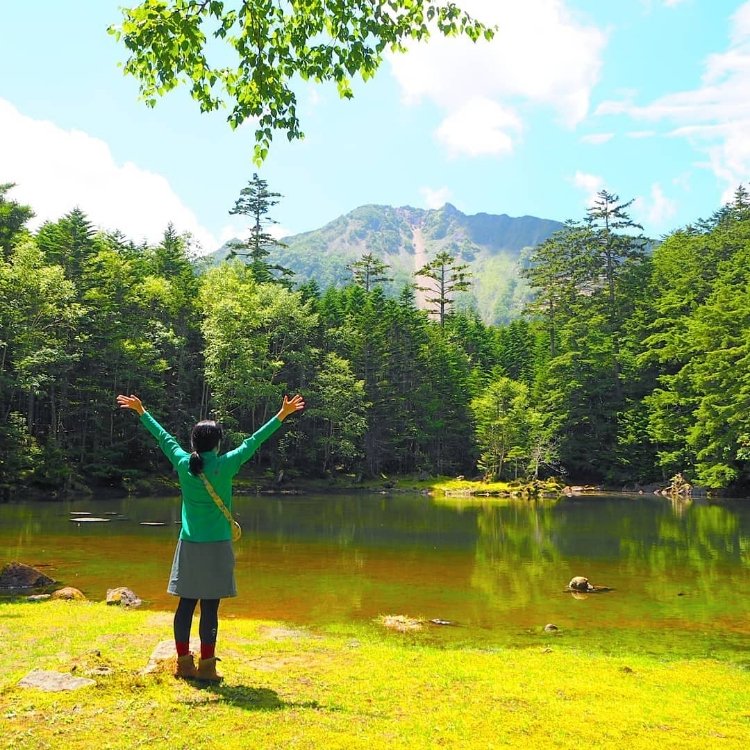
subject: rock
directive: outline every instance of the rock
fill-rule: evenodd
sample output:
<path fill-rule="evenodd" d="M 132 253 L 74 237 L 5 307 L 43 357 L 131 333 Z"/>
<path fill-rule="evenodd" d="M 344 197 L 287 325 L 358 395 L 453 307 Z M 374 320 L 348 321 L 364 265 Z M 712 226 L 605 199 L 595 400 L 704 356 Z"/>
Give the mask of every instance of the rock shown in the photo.
<path fill-rule="evenodd" d="M 97 517 L 89 516 L 77 516 L 69 519 L 72 522 L 77 524 L 84 523 L 101 523 L 110 522 L 110 518 Z"/>
<path fill-rule="evenodd" d="M 52 585 L 56 582 L 33 567 L 17 562 L 9 562 L 0 572 L 0 588 L 5 589 L 27 589 L 42 588 Z"/>
<path fill-rule="evenodd" d="M 51 598 L 51 594 L 39 594 L 37 595 L 33 595 L 26 597 L 26 601 L 31 602 L 40 602 L 49 600 Z"/>
<path fill-rule="evenodd" d="M 106 605 L 119 605 L 128 608 L 136 608 L 142 604 L 142 600 L 131 590 L 125 587 L 120 587 L 112 589 L 108 589 L 106 596 Z"/>
<path fill-rule="evenodd" d="M 86 678 L 76 677 L 70 674 L 63 673 L 52 671 L 34 670 L 19 681 L 18 686 L 26 688 L 33 688 L 48 692 L 72 691 L 85 687 L 92 686 L 96 684 L 94 680 Z"/>
<path fill-rule="evenodd" d="M 65 587 L 53 592 L 51 595 L 51 599 L 56 600 L 66 600 L 87 601 L 85 595 L 79 590 L 73 587 Z"/>
<path fill-rule="evenodd" d="M 422 621 L 405 615 L 386 615 L 378 618 L 377 621 L 385 627 L 401 632 L 410 632 L 422 630 L 423 625 Z"/>
<path fill-rule="evenodd" d="M 549 623 L 545 625 L 544 630 L 546 632 L 554 632 L 559 630 L 558 626 L 555 625 L 551 623 Z"/>
<path fill-rule="evenodd" d="M 176 656 L 174 640 L 165 640 L 159 642 L 154 649 L 151 655 L 148 663 L 141 673 L 145 675 L 166 671 L 173 672 L 176 667 Z M 190 639 L 190 650 L 194 653 L 200 653 L 200 640 L 194 637 Z"/>
<path fill-rule="evenodd" d="M 571 579 L 568 585 L 569 589 L 576 591 L 588 591 L 591 587 L 588 579 L 582 576 L 576 576 Z"/>

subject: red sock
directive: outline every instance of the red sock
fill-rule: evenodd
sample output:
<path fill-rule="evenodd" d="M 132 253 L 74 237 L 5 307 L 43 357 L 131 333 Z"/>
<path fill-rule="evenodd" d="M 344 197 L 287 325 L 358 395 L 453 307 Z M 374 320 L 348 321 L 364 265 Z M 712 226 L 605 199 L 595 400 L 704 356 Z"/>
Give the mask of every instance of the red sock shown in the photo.
<path fill-rule="evenodd" d="M 215 643 L 205 643 L 201 642 L 201 659 L 205 660 L 214 657 L 215 653 Z"/>
<path fill-rule="evenodd" d="M 181 656 L 188 655 L 190 652 L 189 642 L 176 642 L 176 649 L 178 657 Z"/>

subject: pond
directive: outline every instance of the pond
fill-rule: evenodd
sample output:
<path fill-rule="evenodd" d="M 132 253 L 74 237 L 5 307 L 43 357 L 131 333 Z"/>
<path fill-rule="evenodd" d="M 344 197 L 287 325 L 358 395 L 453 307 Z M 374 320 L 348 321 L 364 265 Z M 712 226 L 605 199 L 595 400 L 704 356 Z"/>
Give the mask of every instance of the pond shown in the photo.
<path fill-rule="evenodd" d="M 458 627 L 431 628 L 443 638 L 490 644 L 505 642 L 521 643 L 553 622 L 561 635 L 579 634 L 593 647 L 630 643 L 648 650 L 741 655 L 747 648 L 750 631 L 750 504 L 744 501 L 674 503 L 656 496 L 586 496 L 546 502 L 436 499 L 420 495 L 360 495 L 240 496 L 234 500 L 244 536 L 236 546 L 239 597 L 222 603 L 222 616 L 268 619 L 309 626 L 368 623 L 380 615 L 397 614 L 456 622 Z M 92 600 L 103 600 L 108 587 L 129 586 L 153 609 L 173 609 L 174 599 L 164 592 L 179 527 L 179 498 L 0 504 L 0 563 L 16 560 L 40 567 L 57 581 L 80 588 Z M 575 574 L 613 591 L 576 598 L 563 590 Z M 75 523 L 75 512 L 110 518 L 106 523 Z"/>

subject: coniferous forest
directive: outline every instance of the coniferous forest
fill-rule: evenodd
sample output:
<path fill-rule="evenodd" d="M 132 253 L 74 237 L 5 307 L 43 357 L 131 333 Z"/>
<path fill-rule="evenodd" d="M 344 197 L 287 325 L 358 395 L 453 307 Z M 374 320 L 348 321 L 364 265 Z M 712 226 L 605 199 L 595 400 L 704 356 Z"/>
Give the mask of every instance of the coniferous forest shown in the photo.
<path fill-rule="evenodd" d="M 261 452 L 247 472 L 259 476 L 324 477 L 344 473 L 365 477 L 417 474 L 461 474 L 505 479 L 559 476 L 571 482 L 599 482 L 618 487 L 662 481 L 680 471 L 690 482 L 726 492 L 746 492 L 750 483 L 750 197 L 742 186 L 726 207 L 657 241 L 645 238 L 627 212 L 630 204 L 603 190 L 585 216 L 572 220 L 532 252 L 522 272 L 535 295 L 524 316 L 503 327 L 488 326 L 474 313 L 453 309 L 452 298 L 467 282 L 465 268 L 448 255 L 436 258 L 397 296 L 387 296 L 380 286 L 388 271 L 371 253 L 352 265 L 351 284 L 321 289 L 314 280 L 301 283 L 268 259 L 275 240 L 266 232 L 274 194 L 256 175 L 244 195 L 243 213 L 255 217 L 255 231 L 234 249 L 237 257 L 218 264 L 193 256 L 190 239 L 168 226 L 158 245 L 135 244 L 122 234 L 98 232 L 80 209 L 30 231 L 33 208 L 13 200 L 13 184 L 0 185 L 0 490 L 5 498 L 30 490 L 60 493 L 108 487 L 129 488 L 166 466 L 144 430 L 115 408 L 116 393 L 138 393 L 150 411 L 186 445 L 192 423 L 206 417 L 220 419 L 232 443 L 261 426 L 276 410 L 284 393 L 303 392 L 309 408 L 281 432 L 274 450 Z M 417 309 L 414 289 L 421 289 L 432 311 Z"/>

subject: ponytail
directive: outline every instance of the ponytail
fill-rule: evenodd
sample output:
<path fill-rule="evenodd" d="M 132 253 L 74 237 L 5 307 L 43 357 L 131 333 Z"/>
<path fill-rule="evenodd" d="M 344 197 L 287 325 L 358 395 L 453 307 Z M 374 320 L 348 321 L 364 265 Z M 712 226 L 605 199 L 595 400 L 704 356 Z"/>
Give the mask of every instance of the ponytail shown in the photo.
<path fill-rule="evenodd" d="M 214 421 L 210 420 L 206 420 L 197 423 L 193 428 L 191 436 L 191 447 L 194 449 L 190 456 L 189 463 L 189 467 L 190 473 L 196 476 L 200 475 L 203 470 L 203 457 L 199 454 L 214 450 L 219 444 L 222 438 L 223 434 L 222 428 Z"/>
<path fill-rule="evenodd" d="M 189 461 L 189 467 L 190 473 L 196 476 L 200 475 L 203 470 L 203 459 L 197 451 L 193 451 L 190 456 Z"/>

